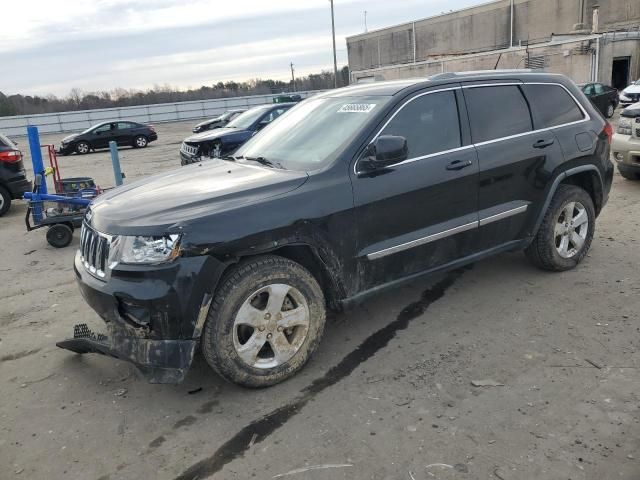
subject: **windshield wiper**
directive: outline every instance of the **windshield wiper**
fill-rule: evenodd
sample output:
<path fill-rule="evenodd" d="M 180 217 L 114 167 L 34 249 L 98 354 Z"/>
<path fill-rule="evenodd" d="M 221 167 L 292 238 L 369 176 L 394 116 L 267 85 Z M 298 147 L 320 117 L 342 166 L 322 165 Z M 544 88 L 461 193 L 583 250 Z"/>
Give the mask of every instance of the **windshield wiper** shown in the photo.
<path fill-rule="evenodd" d="M 279 162 L 275 162 L 261 156 L 257 157 L 242 157 L 247 160 L 256 162 L 265 166 L 267 166 L 273 168 L 284 169 L 284 168 Z"/>
<path fill-rule="evenodd" d="M 239 159 L 245 158 L 241 156 L 240 157 L 236 157 L 232 155 L 226 155 L 221 157 L 220 158 L 220 159 L 230 161 L 236 162 Z"/>

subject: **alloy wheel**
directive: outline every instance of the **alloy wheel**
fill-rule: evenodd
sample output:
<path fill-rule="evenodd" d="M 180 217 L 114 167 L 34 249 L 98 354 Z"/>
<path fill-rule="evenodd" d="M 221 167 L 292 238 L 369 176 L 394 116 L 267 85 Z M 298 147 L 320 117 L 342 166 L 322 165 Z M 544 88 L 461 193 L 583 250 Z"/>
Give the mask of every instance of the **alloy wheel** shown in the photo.
<path fill-rule="evenodd" d="M 138 137 L 136 140 L 136 145 L 141 148 L 143 148 L 147 145 L 147 141 L 145 137 Z"/>
<path fill-rule="evenodd" d="M 585 207 L 579 202 L 569 202 L 561 210 L 557 218 L 554 230 L 554 234 L 555 246 L 558 253 L 562 258 L 571 258 L 578 254 L 584 245 L 589 229 L 589 218 Z"/>
<path fill-rule="evenodd" d="M 244 363 L 254 368 L 265 369 L 277 367 L 289 361 L 300 349 L 307 337 L 310 323 L 310 313 L 308 304 L 301 292 L 294 287 L 284 284 L 270 284 L 259 289 L 248 297 L 238 311 L 235 318 L 233 328 L 233 344 L 238 355 Z"/>

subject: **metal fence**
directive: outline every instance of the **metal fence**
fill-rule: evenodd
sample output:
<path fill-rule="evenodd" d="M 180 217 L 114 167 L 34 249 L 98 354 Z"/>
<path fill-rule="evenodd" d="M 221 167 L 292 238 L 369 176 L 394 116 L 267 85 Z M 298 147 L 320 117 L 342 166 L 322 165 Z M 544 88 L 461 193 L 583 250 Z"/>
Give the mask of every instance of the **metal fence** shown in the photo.
<path fill-rule="evenodd" d="M 33 125 L 38 127 L 40 133 L 54 133 L 71 132 L 85 129 L 100 122 L 114 120 L 127 120 L 139 122 L 154 123 L 193 120 L 214 117 L 229 109 L 252 107 L 258 105 L 273 103 L 274 94 L 248 96 L 194 101 L 102 109 L 4 117 L 0 117 L 0 132 L 10 136 L 17 136 L 26 135 L 26 126 Z M 320 91 L 295 92 L 303 98 L 311 96 Z"/>

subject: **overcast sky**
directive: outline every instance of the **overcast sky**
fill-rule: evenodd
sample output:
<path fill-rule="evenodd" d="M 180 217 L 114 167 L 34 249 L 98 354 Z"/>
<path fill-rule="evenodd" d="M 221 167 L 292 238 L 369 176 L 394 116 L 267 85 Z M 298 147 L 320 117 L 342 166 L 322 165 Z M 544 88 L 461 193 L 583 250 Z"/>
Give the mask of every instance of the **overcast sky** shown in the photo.
<path fill-rule="evenodd" d="M 184 88 L 213 84 L 219 81 L 259 78 L 290 79 L 289 62 L 293 62 L 298 76 L 332 68 L 330 0 L 17 0 L 8 0 L 2 4 L 2 25 L 0 29 L 0 92 L 66 96 L 73 87 L 84 91 L 109 90 L 117 87 L 146 89 L 156 84 L 168 84 Z M 483 0 L 335 0 L 337 52 L 339 66 L 347 64 L 346 36 L 364 32 L 363 11 L 367 11 L 369 30 L 409 21 L 476 4 Z"/>

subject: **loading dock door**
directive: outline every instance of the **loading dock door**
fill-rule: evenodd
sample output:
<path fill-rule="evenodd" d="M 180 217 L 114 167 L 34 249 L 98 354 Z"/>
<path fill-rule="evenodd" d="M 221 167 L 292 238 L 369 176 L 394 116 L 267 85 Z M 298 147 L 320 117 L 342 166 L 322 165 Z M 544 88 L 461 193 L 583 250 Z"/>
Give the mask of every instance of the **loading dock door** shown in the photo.
<path fill-rule="evenodd" d="M 612 75 L 611 86 L 619 90 L 626 88 L 629 84 L 630 61 L 630 57 L 619 57 L 613 59 L 612 71 Z"/>

